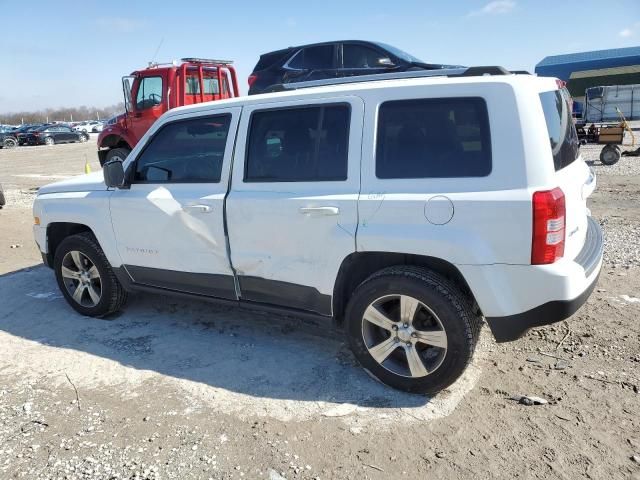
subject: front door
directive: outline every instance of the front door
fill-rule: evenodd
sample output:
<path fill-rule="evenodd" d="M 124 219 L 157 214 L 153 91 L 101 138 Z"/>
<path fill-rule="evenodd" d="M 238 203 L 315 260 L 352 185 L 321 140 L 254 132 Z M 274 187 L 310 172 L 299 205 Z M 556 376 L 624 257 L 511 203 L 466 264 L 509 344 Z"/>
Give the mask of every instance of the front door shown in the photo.
<path fill-rule="evenodd" d="M 226 194 L 234 139 L 241 108 L 219 109 L 197 117 L 174 118 L 156 129 L 147 143 L 125 166 L 132 181 L 130 189 L 119 189 L 113 192 L 110 201 L 111 217 L 118 249 L 123 265 L 135 283 L 172 290 L 236 300 L 235 284 L 228 259 L 224 226 L 224 198 Z"/>
<path fill-rule="evenodd" d="M 137 143 L 153 124 L 164 112 L 164 81 L 162 76 L 148 76 L 146 77 L 140 77 L 138 82 L 134 86 L 135 92 L 131 92 L 135 95 L 135 101 L 132 106 L 131 125 L 131 129 L 135 143 Z"/>
<path fill-rule="evenodd" d="M 305 101 L 279 102 L 277 109 L 268 104 L 245 107 L 238 137 L 231 189 L 227 201 L 227 219 L 232 263 L 238 278 L 242 300 L 274 304 L 331 315 L 332 311 L 331 301 L 335 280 L 343 259 L 355 251 L 355 238 L 357 222 L 357 201 L 360 185 L 360 156 L 363 109 L 363 101 L 355 96 Z"/>

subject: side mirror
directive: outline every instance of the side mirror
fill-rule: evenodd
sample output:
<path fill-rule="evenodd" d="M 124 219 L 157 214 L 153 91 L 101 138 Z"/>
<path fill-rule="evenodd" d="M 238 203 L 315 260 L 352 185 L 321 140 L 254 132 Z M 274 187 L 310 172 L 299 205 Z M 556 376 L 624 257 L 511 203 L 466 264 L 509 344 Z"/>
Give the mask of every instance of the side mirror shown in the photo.
<path fill-rule="evenodd" d="M 104 164 L 103 169 L 103 173 L 105 184 L 110 188 L 121 188 L 125 186 L 125 174 L 123 166 L 122 161 L 113 159 L 109 161 Z"/>
<path fill-rule="evenodd" d="M 377 59 L 378 66 L 390 68 L 392 68 L 396 66 L 390 58 L 386 57 L 382 57 Z"/>

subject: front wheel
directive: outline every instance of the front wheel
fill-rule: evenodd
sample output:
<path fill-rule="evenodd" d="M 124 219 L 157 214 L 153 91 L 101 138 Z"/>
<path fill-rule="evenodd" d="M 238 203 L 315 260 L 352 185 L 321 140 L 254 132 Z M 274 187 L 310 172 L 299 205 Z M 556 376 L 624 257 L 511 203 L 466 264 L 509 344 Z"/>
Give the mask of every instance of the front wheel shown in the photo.
<path fill-rule="evenodd" d="M 55 144 L 55 140 L 51 137 L 46 137 L 44 141 L 45 145 L 50 146 Z"/>
<path fill-rule="evenodd" d="M 347 339 L 354 354 L 364 368 L 383 383 L 397 389 L 413 393 L 434 394 L 451 385 L 464 371 L 471 360 L 480 331 L 480 320 L 475 314 L 467 297 L 448 280 L 436 273 L 417 267 L 398 266 L 385 269 L 371 276 L 356 289 L 348 305 L 345 318 Z"/>
<path fill-rule="evenodd" d="M 16 139 L 11 137 L 7 138 L 5 138 L 2 144 L 3 148 L 13 148 L 17 146 L 18 144 Z"/>
<path fill-rule="evenodd" d="M 87 142 L 89 139 L 89 135 L 85 133 L 81 133 L 79 136 L 79 141 L 82 143 Z"/>
<path fill-rule="evenodd" d="M 87 232 L 68 237 L 62 241 L 55 252 L 54 269 L 58 285 L 68 303 L 78 312 L 83 315 L 95 317 L 102 317 L 118 311 L 126 301 L 127 294 L 117 279 L 107 259 L 92 233 Z"/>
<path fill-rule="evenodd" d="M 127 157 L 130 152 L 130 150 L 126 148 L 116 148 L 112 149 L 107 153 L 105 163 L 112 160 L 124 161 Z"/>

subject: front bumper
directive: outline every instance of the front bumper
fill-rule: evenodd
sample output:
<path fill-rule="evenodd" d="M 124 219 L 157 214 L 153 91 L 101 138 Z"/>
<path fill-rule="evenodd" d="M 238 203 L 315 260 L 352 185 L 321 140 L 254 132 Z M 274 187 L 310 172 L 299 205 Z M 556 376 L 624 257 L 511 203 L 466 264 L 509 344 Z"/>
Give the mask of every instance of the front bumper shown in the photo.
<path fill-rule="evenodd" d="M 587 233 L 584 246 L 574 260 L 564 259 L 551 265 L 535 266 L 495 265 L 485 267 L 481 269 L 468 269 L 470 273 L 470 286 L 497 342 L 513 341 L 521 337 L 528 329 L 558 322 L 571 316 L 586 302 L 597 283 L 602 263 L 604 241 L 600 225 L 589 216 Z"/>

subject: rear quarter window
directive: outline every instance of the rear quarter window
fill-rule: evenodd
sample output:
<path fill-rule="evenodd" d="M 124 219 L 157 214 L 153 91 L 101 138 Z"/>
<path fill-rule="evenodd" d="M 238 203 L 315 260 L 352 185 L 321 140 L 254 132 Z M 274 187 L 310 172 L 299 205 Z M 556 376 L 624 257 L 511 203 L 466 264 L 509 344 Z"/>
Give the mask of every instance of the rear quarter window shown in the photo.
<path fill-rule="evenodd" d="M 486 104 L 484 99 L 477 97 L 456 97 L 458 98 L 418 99 L 385 102 L 380 107 L 378 120 L 376 154 L 376 177 L 383 179 L 440 178 L 481 177 L 489 175 L 492 167 L 490 129 Z"/>
<path fill-rule="evenodd" d="M 579 144 L 568 101 L 560 90 L 539 93 L 543 110 L 553 158 L 555 170 L 558 171 L 573 163 L 577 158 L 579 154 Z"/>

